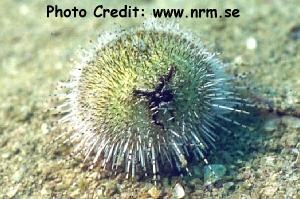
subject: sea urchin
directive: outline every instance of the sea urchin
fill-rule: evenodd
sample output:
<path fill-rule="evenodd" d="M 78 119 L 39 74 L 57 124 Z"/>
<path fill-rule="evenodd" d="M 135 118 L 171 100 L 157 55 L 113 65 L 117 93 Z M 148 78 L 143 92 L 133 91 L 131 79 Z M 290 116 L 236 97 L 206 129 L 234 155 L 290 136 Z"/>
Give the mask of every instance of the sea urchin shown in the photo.
<path fill-rule="evenodd" d="M 71 74 L 70 82 L 64 83 L 66 90 L 64 103 L 58 108 L 63 115 L 61 122 L 70 124 L 74 129 L 68 133 L 70 141 L 77 144 L 76 150 L 82 152 L 95 164 L 101 164 L 104 168 L 117 171 L 125 171 L 127 176 L 144 175 L 152 175 L 154 180 L 157 180 L 159 170 L 166 167 L 189 172 L 188 167 L 190 159 L 203 160 L 207 163 L 204 153 L 214 145 L 217 132 L 221 129 L 226 130 L 221 121 L 231 122 L 243 126 L 238 122 L 225 116 L 232 112 L 248 113 L 239 108 L 243 102 L 232 90 L 232 86 L 224 72 L 223 64 L 212 54 L 206 51 L 199 40 L 191 34 L 180 30 L 176 24 L 169 24 L 154 22 L 148 22 L 142 27 L 131 30 L 121 30 L 102 35 L 92 49 L 86 52 Z"/>

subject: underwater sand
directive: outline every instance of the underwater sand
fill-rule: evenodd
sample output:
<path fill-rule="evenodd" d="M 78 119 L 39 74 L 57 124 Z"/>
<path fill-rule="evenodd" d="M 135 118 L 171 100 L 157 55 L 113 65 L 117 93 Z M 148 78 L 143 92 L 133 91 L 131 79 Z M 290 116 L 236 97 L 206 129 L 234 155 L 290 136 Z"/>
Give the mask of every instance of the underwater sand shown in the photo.
<path fill-rule="evenodd" d="M 90 40 L 96 40 L 98 34 L 118 26 L 113 23 L 128 27 L 140 24 L 143 19 L 97 19 L 90 16 L 82 19 L 62 19 L 46 18 L 45 1 L 32 1 L 2 0 L 0 4 L 0 62 L 0 198 L 128 198 L 133 194 L 139 198 L 149 198 L 158 196 L 162 198 L 173 198 L 176 182 L 184 188 L 185 198 L 300 198 L 300 120 L 299 116 L 300 104 L 300 2 L 296 0 L 284 1 L 267 0 L 263 1 L 194 1 L 189 5 L 182 6 L 179 1 L 141 1 L 135 5 L 146 8 L 190 8 L 194 7 L 229 8 L 240 8 L 241 18 L 232 19 L 206 19 L 178 20 L 182 28 L 189 29 L 198 35 L 211 51 L 217 51 L 224 62 L 230 64 L 227 73 L 245 75 L 240 81 L 241 85 L 251 87 L 244 95 L 257 102 L 258 106 L 247 122 L 251 124 L 252 132 L 238 130 L 220 142 L 216 151 L 209 159 L 211 164 L 220 164 L 226 167 L 226 174 L 213 187 L 205 188 L 203 178 L 203 164 L 192 166 L 197 176 L 180 178 L 177 176 L 163 177 L 161 186 L 155 191 L 150 181 L 128 182 L 121 175 L 109 178 L 105 173 L 100 174 L 95 170 L 89 170 L 80 157 L 76 158 L 70 157 L 72 146 L 50 142 L 64 130 L 55 124 L 57 118 L 49 113 L 49 97 L 55 89 L 58 81 L 66 80 L 72 65 L 70 58 L 75 57 L 79 46 L 87 47 Z M 82 1 L 75 4 L 84 8 L 94 8 L 96 3 Z M 265 105 L 267 101 L 275 110 L 280 110 L 282 114 L 269 113 Z M 74 1 L 59 1 L 59 5 L 72 6 Z M 104 5 L 114 6 L 110 1 Z"/>

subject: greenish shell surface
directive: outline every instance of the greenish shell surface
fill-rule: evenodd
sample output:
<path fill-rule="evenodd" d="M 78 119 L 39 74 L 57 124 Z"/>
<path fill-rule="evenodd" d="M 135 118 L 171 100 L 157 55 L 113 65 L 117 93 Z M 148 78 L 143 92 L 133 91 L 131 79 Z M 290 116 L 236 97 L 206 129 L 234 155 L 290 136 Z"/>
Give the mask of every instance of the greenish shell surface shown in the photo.
<path fill-rule="evenodd" d="M 71 123 L 75 130 L 71 136 L 71 140 L 79 143 L 77 150 L 85 152 L 86 157 L 92 157 L 95 164 L 100 163 L 103 167 L 114 170 L 122 168 L 126 171 L 127 175 L 146 174 L 151 173 L 156 180 L 160 169 L 168 167 L 189 172 L 188 165 L 191 159 L 207 161 L 205 154 L 214 144 L 216 136 L 216 129 L 228 130 L 217 120 L 222 120 L 242 125 L 238 122 L 223 116 L 226 112 L 245 112 L 235 107 L 242 103 L 230 89 L 228 78 L 224 73 L 222 63 L 212 54 L 206 51 L 199 40 L 195 38 L 193 34 L 182 31 L 173 24 L 169 25 L 157 24 L 153 21 L 150 27 L 139 28 L 132 30 L 115 32 L 102 36 L 83 62 L 79 63 L 73 72 L 69 97 L 66 105 L 70 107 L 68 114 L 61 120 Z M 169 92 L 170 100 L 162 101 L 164 91 Z M 148 97 L 134 95 L 136 91 L 148 93 Z M 152 99 L 149 93 L 153 93 Z M 157 101 L 153 101 L 154 97 Z"/>

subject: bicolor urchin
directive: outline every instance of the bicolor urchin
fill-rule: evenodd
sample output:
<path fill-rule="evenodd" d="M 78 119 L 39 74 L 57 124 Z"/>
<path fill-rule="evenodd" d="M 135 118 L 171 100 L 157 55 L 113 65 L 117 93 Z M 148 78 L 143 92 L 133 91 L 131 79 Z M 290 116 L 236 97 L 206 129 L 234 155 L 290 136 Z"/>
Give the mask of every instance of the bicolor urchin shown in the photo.
<path fill-rule="evenodd" d="M 198 160 L 204 160 L 206 164 L 205 152 L 213 147 L 218 129 L 227 130 L 219 120 L 230 122 L 243 126 L 242 124 L 227 117 L 228 113 L 234 112 L 247 113 L 238 107 L 245 102 L 236 96 L 224 72 L 224 65 L 212 54 L 206 51 L 199 40 L 191 34 L 180 30 L 177 24 L 149 21 L 142 27 L 131 30 L 123 30 L 107 33 L 99 37 L 98 41 L 92 49 L 86 52 L 73 71 L 69 82 L 65 83 L 64 103 L 57 108 L 64 115 L 60 122 L 70 124 L 74 129 L 68 133 L 70 141 L 77 144 L 76 150 L 82 152 L 96 164 L 100 164 L 107 169 L 125 171 L 127 177 L 137 175 L 153 175 L 153 180 L 157 180 L 160 169 L 168 166 L 189 172 L 188 165 L 191 157 Z"/>

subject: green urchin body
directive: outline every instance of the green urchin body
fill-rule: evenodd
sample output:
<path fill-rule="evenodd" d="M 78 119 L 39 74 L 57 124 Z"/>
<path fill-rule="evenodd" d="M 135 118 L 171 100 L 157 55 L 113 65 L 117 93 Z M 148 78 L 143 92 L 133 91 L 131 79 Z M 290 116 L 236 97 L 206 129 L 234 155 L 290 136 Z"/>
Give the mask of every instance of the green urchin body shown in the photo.
<path fill-rule="evenodd" d="M 175 25 L 159 24 L 154 22 L 134 30 L 114 32 L 101 37 L 93 49 L 87 53 L 72 73 L 71 81 L 67 84 L 69 89 L 64 106 L 70 107 L 61 121 L 69 123 L 75 129 L 70 134 L 71 141 L 77 143 L 77 150 L 85 152 L 86 157 L 93 158 L 93 162 L 111 170 L 122 170 L 131 176 L 149 174 L 156 180 L 159 170 L 165 167 L 170 166 L 179 170 L 184 169 L 188 171 L 189 157 L 205 161 L 204 152 L 215 144 L 216 129 L 223 128 L 217 120 L 232 121 L 223 115 L 231 111 L 238 112 L 243 112 L 235 107 L 241 103 L 229 89 L 228 83 L 224 74 L 222 65 L 215 56 L 207 52 L 198 40 L 189 33 L 181 32 Z M 159 84 L 161 93 L 168 91 L 169 99 L 153 102 L 147 94 L 135 94 L 135 92 L 153 93 Z M 164 77 L 169 74 L 168 82 Z M 157 99 L 164 96 L 157 94 Z M 170 74 L 170 66 L 174 71 Z"/>

